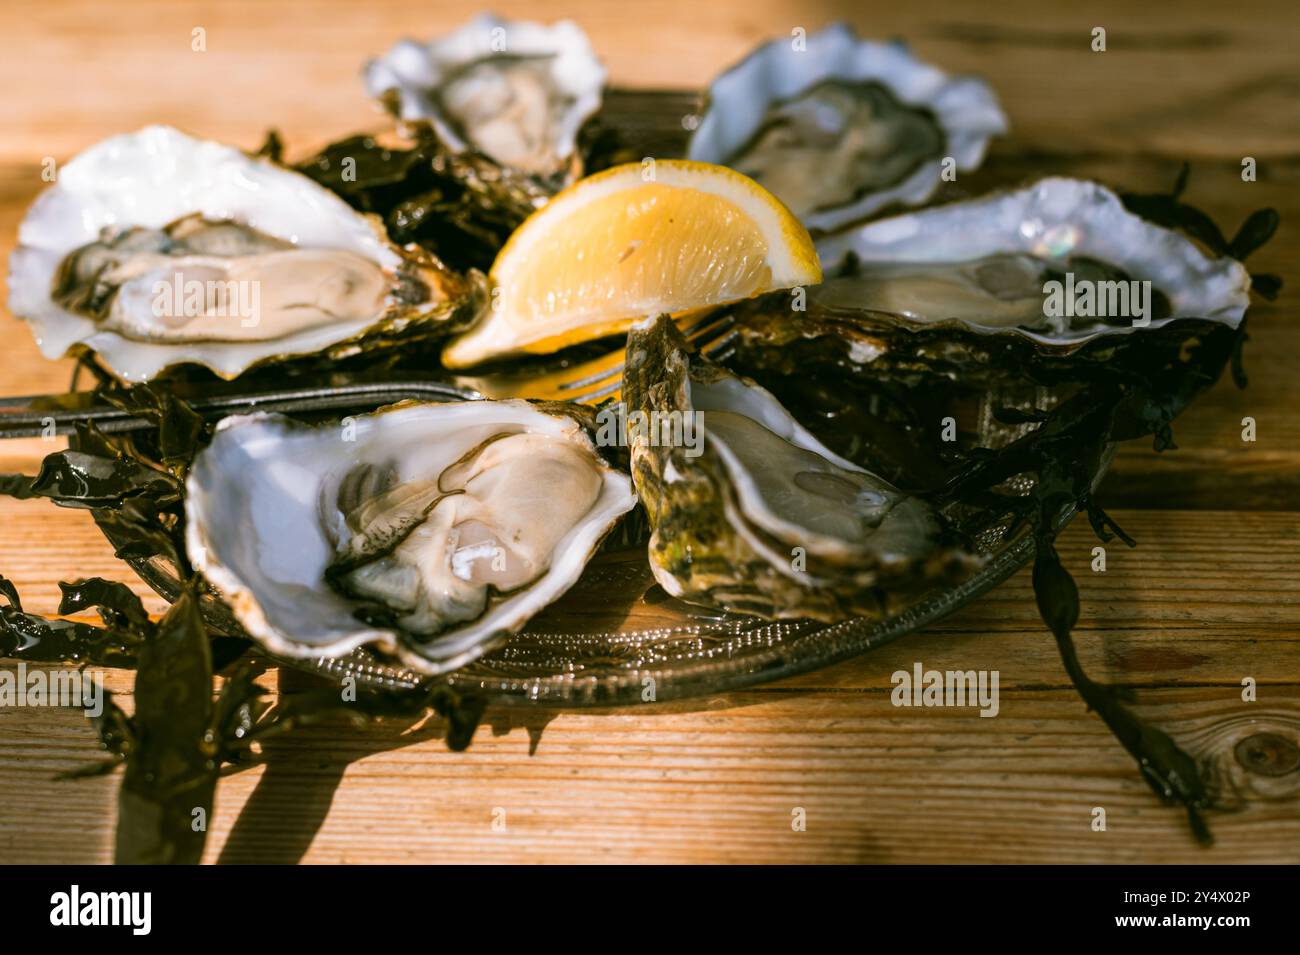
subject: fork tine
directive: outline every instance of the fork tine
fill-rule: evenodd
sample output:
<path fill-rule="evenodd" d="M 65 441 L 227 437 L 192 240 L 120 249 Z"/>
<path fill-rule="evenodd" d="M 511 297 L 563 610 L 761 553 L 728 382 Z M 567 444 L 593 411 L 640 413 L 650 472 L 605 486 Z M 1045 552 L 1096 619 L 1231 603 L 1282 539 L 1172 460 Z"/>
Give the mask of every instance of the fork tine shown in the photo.
<path fill-rule="evenodd" d="M 683 333 L 688 343 L 693 344 L 703 339 L 715 340 L 718 335 L 731 329 L 734 324 L 734 315 L 730 311 L 720 315 L 710 316 L 689 329 L 683 328 Z"/>
<path fill-rule="evenodd" d="M 617 401 L 621 396 L 622 376 L 620 375 L 607 380 L 604 386 L 593 390 L 580 396 L 570 397 L 566 399 L 581 404 L 597 404 L 610 397 Z"/>
<path fill-rule="evenodd" d="M 586 404 L 595 404 L 610 397 L 619 398 L 626 349 L 620 346 L 607 353 L 573 366 L 526 376 L 499 374 L 465 380 L 486 396 L 496 398 L 523 397 L 546 400 L 563 400 Z M 733 326 L 734 320 L 730 314 L 718 316 L 716 312 L 702 312 L 679 318 L 679 324 L 688 342 L 697 345 L 697 350 L 707 354 L 714 354 L 734 338 Z"/>
<path fill-rule="evenodd" d="M 697 345 L 698 352 L 712 355 L 733 341 L 735 336 L 733 328 L 734 318 L 729 314 L 721 316 L 707 315 L 701 317 L 684 331 L 684 336 L 689 343 Z M 594 386 L 603 383 L 596 387 L 588 387 L 579 394 L 568 394 L 566 399 L 582 403 L 592 403 L 611 396 L 619 397 L 623 367 L 623 362 L 619 361 L 604 372 L 603 376 L 593 376 L 575 384 Z"/>
<path fill-rule="evenodd" d="M 731 356 L 735 351 L 731 347 L 740 333 L 729 324 L 723 331 L 708 342 L 699 347 L 698 352 L 713 361 L 721 361 Z"/>
<path fill-rule="evenodd" d="M 711 358 L 716 358 L 733 343 L 738 333 L 734 329 L 734 318 L 728 314 L 720 317 L 707 319 L 698 323 L 685 336 L 690 344 L 696 345 L 696 351 Z M 623 363 L 619 362 L 616 369 L 611 369 L 606 378 L 602 379 L 605 383 L 603 387 L 594 387 L 585 391 L 581 395 L 569 394 L 567 400 L 583 403 L 596 403 L 609 397 L 621 398 L 621 375 Z M 619 377 L 613 377 L 616 371 Z"/>

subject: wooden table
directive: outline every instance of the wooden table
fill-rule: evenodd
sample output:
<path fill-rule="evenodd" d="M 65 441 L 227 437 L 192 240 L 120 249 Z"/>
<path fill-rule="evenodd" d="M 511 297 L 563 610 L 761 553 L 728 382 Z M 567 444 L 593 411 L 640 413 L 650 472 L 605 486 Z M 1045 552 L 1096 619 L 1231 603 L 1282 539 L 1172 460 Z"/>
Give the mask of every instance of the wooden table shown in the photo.
<path fill-rule="evenodd" d="M 1042 2 L 909 4 L 757 1 L 623 4 L 497 2 L 503 15 L 579 19 L 620 85 L 697 87 L 760 40 L 846 16 L 867 36 L 905 36 L 920 54 L 953 71 L 981 72 L 1000 93 L 1014 130 L 967 185 L 982 188 L 1050 173 L 1092 176 L 1144 191 L 1168 186 L 1184 158 L 1196 163 L 1188 195 L 1231 232 L 1252 208 L 1276 206 L 1283 227 L 1251 267 L 1284 274 L 1291 284 L 1278 303 L 1252 309 L 1246 392 L 1224 380 L 1175 424 L 1179 449 L 1159 456 L 1145 446 L 1124 447 L 1100 499 L 1140 546 L 1109 548 L 1107 572 L 1090 572 L 1091 533 L 1078 523 L 1061 538 L 1062 555 L 1082 586 L 1081 657 L 1093 676 L 1135 688 L 1140 711 L 1214 766 L 1227 810 L 1211 815 L 1217 846 L 1197 848 L 1179 811 L 1158 804 L 1126 755 L 1071 687 L 1035 610 L 1027 572 L 934 627 L 871 654 L 797 679 L 683 705 L 627 711 L 491 712 L 466 754 L 447 752 L 437 719 L 419 728 L 321 726 L 291 735 L 268 752 L 265 764 L 225 777 L 219 787 L 207 859 L 232 862 L 642 861 L 1038 862 L 1300 861 L 1300 771 L 1287 768 L 1285 745 L 1263 768 L 1282 775 L 1246 771 L 1237 743 L 1266 731 L 1300 742 L 1300 317 L 1296 313 L 1300 216 L 1300 32 L 1294 3 L 1093 4 L 1046 11 Z M 424 37 L 458 25 L 464 5 L 342 0 L 207 3 L 10 0 L 1 11 L 0 240 L 7 255 L 23 212 L 40 190 L 42 157 L 64 158 L 107 135 L 159 121 L 251 148 L 274 123 L 295 153 L 377 121 L 356 77 L 360 62 L 407 32 Z M 110 859 L 117 777 L 58 783 L 53 776 L 98 757 L 92 730 L 76 711 L 0 708 L 0 862 L 84 862 Z M 116 560 L 86 514 L 0 497 L 0 573 L 15 581 L 30 610 L 53 611 L 58 580 L 95 575 L 131 582 L 155 612 L 164 606 Z M 999 718 L 982 720 L 972 709 L 898 709 L 889 704 L 890 674 L 919 660 L 929 669 L 999 669 L 1002 692 Z M 0 390 L 12 394 L 62 389 L 71 365 L 42 360 L 23 324 L 0 317 Z M 33 440 L 0 444 L 0 471 L 32 470 L 56 444 Z M 131 674 L 114 673 L 108 686 L 129 700 Z M 1107 52 L 1089 51 L 1092 27 L 1107 29 Z M 1258 160 L 1258 182 L 1241 181 L 1242 157 Z M 1258 702 L 1241 701 L 1243 678 L 1258 681 Z M 1093 807 L 1107 809 L 1107 832 L 1091 830 Z M 1242 442 L 1244 416 L 1257 419 L 1258 440 Z M 194 29 L 205 30 L 206 53 L 190 49 Z M 791 828 L 795 808 L 806 810 L 806 832 Z M 270 675 L 288 693 L 298 678 Z"/>

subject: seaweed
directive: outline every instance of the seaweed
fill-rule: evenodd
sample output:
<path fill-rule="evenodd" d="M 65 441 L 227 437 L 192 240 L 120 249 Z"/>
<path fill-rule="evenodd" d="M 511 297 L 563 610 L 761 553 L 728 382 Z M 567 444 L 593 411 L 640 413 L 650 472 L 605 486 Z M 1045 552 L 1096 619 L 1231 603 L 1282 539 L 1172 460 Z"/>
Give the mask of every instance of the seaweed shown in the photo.
<path fill-rule="evenodd" d="M 1039 614 L 1055 638 L 1066 672 L 1089 708 L 1098 714 L 1137 763 L 1145 780 L 1163 800 L 1180 802 L 1186 809 L 1195 837 L 1207 845 L 1212 837 L 1201 813 L 1210 803 L 1195 760 L 1162 731 L 1147 724 L 1125 705 L 1134 701 L 1127 689 L 1098 683 L 1086 675 L 1078 659 L 1072 634 L 1079 617 L 1079 587 L 1061 561 L 1054 540 L 1069 513 L 1076 508 L 1086 514 L 1096 535 L 1106 543 L 1117 537 L 1129 546 L 1136 544 L 1093 499 L 1091 479 L 1100 469 L 1106 448 L 1114 441 L 1133 436 L 1133 420 L 1144 420 L 1159 429 L 1167 429 L 1168 406 L 1131 393 L 1124 388 L 1106 384 L 1085 389 L 1041 417 L 1038 428 L 999 451 L 976 455 L 969 467 L 952 481 L 945 494 L 952 500 L 976 502 L 996 516 L 1014 515 L 1015 523 L 1029 524 L 1036 545 L 1032 579 Z M 1031 490 L 1020 496 L 1004 496 L 993 490 L 1008 477 L 1031 472 L 1036 479 Z M 1219 353 L 1218 360 L 1225 363 L 1228 355 Z"/>
<path fill-rule="evenodd" d="M 454 269 L 486 271 L 511 232 L 548 196 L 531 180 L 503 168 L 477 153 L 453 154 L 440 144 L 427 124 L 411 123 L 403 128 L 409 139 L 401 145 L 388 146 L 369 135 L 354 135 L 335 142 L 292 167 L 346 200 L 355 210 L 381 216 L 394 243 L 420 243 Z M 267 148 L 278 157 L 283 147 L 269 137 Z"/>
<path fill-rule="evenodd" d="M 1094 500 L 1091 476 L 1099 472 L 1105 451 L 1113 443 L 1151 436 L 1156 452 L 1176 449 L 1171 426 L 1176 416 L 1230 367 L 1237 387 L 1246 387 L 1241 350 L 1246 339 L 1245 318 L 1237 329 L 1191 319 L 1177 321 L 1139 339 L 1140 345 L 1113 353 L 1110 363 L 1094 365 L 1090 381 L 1052 410 L 1003 410 L 997 416 L 1008 423 L 1036 423 L 1038 427 L 1000 450 L 976 449 L 939 497 L 984 508 L 989 519 L 1013 515 L 1012 528 L 1028 523 L 1036 545 L 1032 578 L 1039 614 L 1054 637 L 1067 674 L 1089 708 L 1095 711 L 1137 763 L 1144 779 L 1163 800 L 1183 805 L 1196 840 L 1207 846 L 1214 840 L 1202 813 L 1211 803 L 1196 761 L 1165 732 L 1147 724 L 1127 706 L 1135 699 L 1127 689 L 1099 683 L 1083 672 L 1072 637 L 1079 615 L 1079 589 L 1056 551 L 1055 538 L 1073 510 L 1085 513 L 1095 534 L 1105 543 L 1117 537 L 1130 547 L 1137 545 Z M 1277 214 L 1269 208 L 1250 215 L 1234 239 L 1228 242 L 1207 215 L 1179 200 L 1188 176 L 1184 166 L 1171 194 L 1123 197 L 1131 210 L 1168 226 L 1182 229 L 1219 254 L 1242 258 L 1271 237 L 1277 226 Z M 1032 489 L 1014 497 L 998 490 L 1009 478 L 1023 474 L 1035 475 Z M 1281 288 L 1281 280 L 1268 275 L 1254 290 L 1270 299 Z"/>

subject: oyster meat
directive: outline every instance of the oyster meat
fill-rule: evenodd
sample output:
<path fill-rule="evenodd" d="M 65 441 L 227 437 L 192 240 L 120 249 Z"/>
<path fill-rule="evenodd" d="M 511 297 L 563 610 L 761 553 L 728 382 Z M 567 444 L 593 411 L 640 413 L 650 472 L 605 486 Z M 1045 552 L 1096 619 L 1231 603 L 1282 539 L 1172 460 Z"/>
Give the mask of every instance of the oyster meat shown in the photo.
<path fill-rule="evenodd" d="M 56 184 L 37 200 L 20 226 L 19 245 L 10 258 L 10 309 L 30 323 L 45 356 L 55 358 L 80 349 L 94 350 L 117 376 L 129 381 L 147 380 L 169 366 L 192 361 L 230 378 L 263 361 L 324 351 L 337 355 L 387 336 L 443 335 L 468 322 L 483 295 L 481 278 L 462 279 L 419 248 L 393 246 L 377 219 L 353 212 L 341 199 L 296 172 L 220 144 L 194 139 L 172 128 L 156 126 L 101 142 L 65 164 Z"/>
<path fill-rule="evenodd" d="M 913 57 L 901 44 L 859 40 L 849 26 L 837 23 L 807 38 L 769 42 L 717 79 L 709 89 L 708 105 L 687 149 L 690 159 L 729 165 L 751 177 L 778 196 L 809 229 L 831 229 L 895 203 L 913 205 L 926 201 L 940 182 L 943 158 L 950 157 L 958 171 L 978 168 L 991 137 L 1005 132 L 1008 125 L 989 86 L 973 78 L 952 78 Z"/>
<path fill-rule="evenodd" d="M 380 265 L 346 249 L 305 249 L 230 220 L 212 221 L 195 214 L 158 229 L 134 227 L 121 231 L 106 229 L 99 239 L 75 250 L 60 264 L 51 297 L 66 309 L 97 321 L 98 327 L 138 341 L 213 342 L 272 340 L 339 322 L 363 321 L 383 312 L 390 285 Z M 175 274 L 196 282 L 194 307 L 154 308 L 159 282 L 173 295 L 186 289 L 172 282 Z M 238 300 L 241 290 L 258 292 L 256 315 L 250 306 L 246 320 L 233 321 L 251 302 Z"/>
<path fill-rule="evenodd" d="M 245 630 L 274 653 L 302 657 L 339 654 L 371 644 L 421 672 L 438 673 L 455 668 L 488 651 L 576 582 L 599 543 L 636 501 L 628 477 L 605 463 L 569 406 L 511 401 L 476 401 L 441 404 L 405 402 L 328 427 L 308 427 L 278 415 L 258 414 L 224 419 L 210 446 L 198 454 L 187 481 L 187 550 L 193 564 L 220 590 Z"/>
<path fill-rule="evenodd" d="M 365 67 L 367 92 L 385 102 L 403 120 L 427 120 L 447 146 L 456 151 L 477 150 L 497 162 L 542 180 L 562 184 L 582 174 L 577 142 L 580 129 L 600 108 L 606 73 L 581 28 L 567 19 L 548 26 L 526 21 L 510 21 L 483 14 L 450 35 L 426 44 L 404 39 Z"/>
<path fill-rule="evenodd" d="M 1064 256 L 1056 260 L 1024 253 L 1000 253 L 969 261 L 947 263 L 857 262 L 819 289 L 816 302 L 826 307 L 881 312 L 918 322 L 951 321 L 986 328 L 1019 328 L 1060 337 L 1086 330 L 1100 330 L 1110 325 L 1133 325 L 1131 316 L 1103 314 L 1055 314 L 1045 307 L 1044 287 L 1052 282 L 1068 283 L 1128 283 L 1133 279 L 1115 267 L 1084 257 Z M 1158 289 L 1151 290 L 1150 317 L 1160 321 L 1170 317 L 1169 299 Z"/>
<path fill-rule="evenodd" d="M 636 325 L 629 335 L 623 390 L 634 479 L 651 525 L 650 559 L 655 577 L 668 593 L 689 601 L 772 618 L 811 618 L 828 621 L 895 611 L 928 585 L 963 575 L 975 561 L 951 543 L 942 518 L 930 505 L 830 451 L 808 432 L 763 388 L 687 351 L 686 341 L 670 319 L 662 317 Z M 666 435 L 687 433 L 697 427 L 703 439 L 693 446 L 664 439 Z"/>

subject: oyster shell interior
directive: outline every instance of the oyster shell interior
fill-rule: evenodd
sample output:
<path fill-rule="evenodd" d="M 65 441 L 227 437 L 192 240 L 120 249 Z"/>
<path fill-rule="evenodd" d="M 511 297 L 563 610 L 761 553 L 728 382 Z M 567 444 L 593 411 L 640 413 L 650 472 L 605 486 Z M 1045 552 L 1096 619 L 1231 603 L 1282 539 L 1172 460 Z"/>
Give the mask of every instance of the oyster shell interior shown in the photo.
<path fill-rule="evenodd" d="M 505 166 L 546 181 L 571 179 L 581 171 L 577 156 L 578 132 L 600 107 L 606 74 L 583 31 L 572 21 L 561 21 L 549 26 L 482 15 L 451 34 L 426 44 L 404 39 L 365 67 L 367 92 L 391 106 L 402 120 L 427 120 L 448 147 L 458 152 L 473 148 Z"/>
<path fill-rule="evenodd" d="M 396 461 L 380 465 L 364 463 L 345 473 L 338 487 L 322 486 L 321 519 L 335 545 L 335 559 L 326 570 L 326 578 L 344 594 L 369 601 L 380 617 L 408 632 L 428 636 L 483 615 L 492 593 L 509 594 L 536 582 L 548 569 L 561 539 L 593 508 L 602 490 L 602 474 L 589 449 L 535 433 L 504 431 L 494 434 L 434 477 L 404 481 Z"/>
<path fill-rule="evenodd" d="M 533 56 L 487 57 L 470 62 L 451 72 L 435 94 L 440 109 L 467 144 L 506 165 L 542 178 L 554 173 L 562 149 L 559 139 L 565 115 L 576 106 L 576 98 L 552 87 L 551 74 L 555 67 L 555 54 Z"/>
<path fill-rule="evenodd" d="M 1095 182 L 1050 177 L 1026 188 L 947 204 L 876 221 L 817 239 L 818 255 L 833 278 L 815 293 L 819 302 L 866 312 L 874 310 L 910 321 L 928 323 L 955 320 L 975 331 L 1000 332 L 1014 330 L 1042 344 L 1074 344 L 1102 335 L 1157 328 L 1177 318 L 1201 318 L 1237 328 L 1249 302 L 1250 277 L 1242 264 L 1228 257 L 1211 257 L 1185 236 L 1148 221 L 1127 210 L 1119 196 Z M 1048 309 L 1048 281 L 1064 283 L 1068 275 L 1071 289 L 1088 290 L 1096 297 L 1118 291 L 1109 283 L 1150 283 L 1149 324 L 1135 324 L 1131 309 L 1108 310 Z"/>
<path fill-rule="evenodd" d="M 230 379 L 260 362 L 353 347 L 395 328 L 408 337 L 443 334 L 476 305 L 481 290 L 415 247 L 400 248 L 390 242 L 380 220 L 356 212 L 337 196 L 298 172 L 225 145 L 195 139 L 169 127 L 155 126 L 99 142 L 65 164 L 55 185 L 38 197 L 19 227 L 19 244 L 10 257 L 9 305 L 12 312 L 27 321 L 47 358 L 89 348 L 124 381 L 145 381 L 171 366 L 192 361 Z"/>
<path fill-rule="evenodd" d="M 704 421 L 704 440 L 718 452 L 737 497 L 739 517 L 762 535 L 786 545 L 772 554 L 776 567 L 790 568 L 790 548 L 803 547 L 814 555 L 847 562 L 858 561 L 885 564 L 905 563 L 922 558 L 939 534 L 937 517 L 928 505 L 831 451 L 794 420 L 768 391 L 741 378 L 698 375 L 691 378 L 691 404 Z"/>
<path fill-rule="evenodd" d="M 187 482 L 187 548 L 191 561 L 223 594 L 243 627 L 272 651 L 297 657 L 333 655 L 372 643 L 422 672 L 435 673 L 463 664 L 494 646 L 575 583 L 601 540 L 635 502 L 630 479 L 603 462 L 581 424 L 557 406 L 535 406 L 523 401 L 476 401 L 441 404 L 406 403 L 326 427 L 308 427 L 274 414 L 223 419 L 211 445 L 197 456 Z"/>
<path fill-rule="evenodd" d="M 830 78 L 791 99 L 773 104 L 751 141 L 736 151 L 729 164 L 775 193 L 801 219 L 830 212 L 904 181 L 928 158 L 942 155 L 945 135 L 931 112 L 901 104 L 887 87 L 877 82 L 856 83 Z"/>
<path fill-rule="evenodd" d="M 654 576 L 669 594 L 687 601 L 775 619 L 807 618 L 834 622 L 855 615 L 878 616 L 925 585 L 961 571 L 963 562 L 940 515 L 928 503 L 834 453 L 814 437 L 763 387 L 687 351 L 686 341 L 669 318 L 634 325 L 629 337 L 623 392 L 627 403 L 633 475 L 653 530 L 649 550 Z M 662 422 L 697 421 L 703 438 L 696 449 L 664 437 L 673 433 Z"/>
<path fill-rule="evenodd" d="M 883 312 L 918 322 L 956 321 L 989 327 L 1077 333 L 1091 329 L 1131 324 L 1131 318 L 1119 315 L 1050 314 L 1044 307 L 1046 283 L 1072 281 L 1095 283 L 1130 283 L 1131 277 L 1113 266 L 1083 257 L 1051 259 L 1025 254 L 998 254 L 963 262 L 906 263 L 876 262 L 854 264 L 845 274 L 829 279 L 811 293 L 818 303 L 832 308 Z M 1159 289 L 1152 289 L 1150 308 L 1154 319 L 1166 319 L 1171 311 L 1168 299 Z"/>
<path fill-rule="evenodd" d="M 945 157 L 950 157 L 959 171 L 973 170 L 981 164 L 990 138 L 1005 132 L 1008 125 L 992 89 L 972 77 L 953 78 L 914 57 L 903 44 L 861 40 L 847 24 L 838 22 L 799 42 L 781 38 L 763 45 L 710 84 L 707 107 L 688 145 L 689 159 L 729 165 L 752 177 L 782 200 L 809 229 L 830 230 L 894 204 L 913 205 L 925 202 L 940 182 Z"/>

